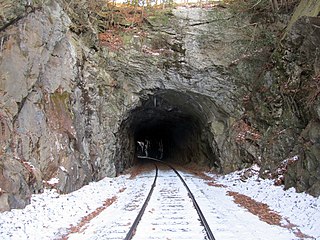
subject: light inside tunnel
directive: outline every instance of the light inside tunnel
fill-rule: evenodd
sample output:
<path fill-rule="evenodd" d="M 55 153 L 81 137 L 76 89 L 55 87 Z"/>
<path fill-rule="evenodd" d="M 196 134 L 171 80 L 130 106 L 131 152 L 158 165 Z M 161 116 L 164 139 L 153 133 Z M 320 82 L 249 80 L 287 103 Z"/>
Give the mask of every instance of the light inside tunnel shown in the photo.
<path fill-rule="evenodd" d="M 187 160 L 183 153 L 185 148 L 186 149 L 192 145 L 192 141 L 196 141 L 195 136 L 198 125 L 195 120 L 189 116 L 185 116 L 180 113 L 169 111 L 164 111 L 153 108 L 148 110 L 149 114 L 146 114 L 146 110 L 144 110 L 140 121 L 133 125 L 134 131 L 134 137 L 136 144 L 136 154 L 164 160 L 169 160 L 179 162 L 186 162 Z"/>
<path fill-rule="evenodd" d="M 118 136 L 117 148 L 115 161 L 117 172 L 120 173 L 125 169 L 135 164 L 139 161 L 137 156 L 147 156 L 182 165 L 193 163 L 205 167 L 219 167 L 218 151 L 215 144 L 214 137 L 208 126 L 209 109 L 201 105 L 204 101 L 204 97 L 194 94 L 169 90 L 163 90 L 153 94 L 141 101 L 142 105 L 130 111 L 126 119 L 122 122 Z"/>

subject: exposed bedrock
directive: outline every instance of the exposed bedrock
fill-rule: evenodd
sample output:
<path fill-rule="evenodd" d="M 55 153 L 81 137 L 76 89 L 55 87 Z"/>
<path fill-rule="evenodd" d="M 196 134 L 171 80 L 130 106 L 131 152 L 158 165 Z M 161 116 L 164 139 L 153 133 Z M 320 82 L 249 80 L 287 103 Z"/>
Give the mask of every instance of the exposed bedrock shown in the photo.
<path fill-rule="evenodd" d="M 6 5 L 9 9 L 2 16 L 0 40 L 0 211 L 24 207 L 30 200 L 31 194 L 41 192 L 45 186 L 54 188 L 63 193 L 71 192 L 92 181 L 98 180 L 106 176 L 115 176 L 138 162 L 137 157 L 143 150 L 139 144 L 149 142 L 148 155 L 183 165 L 192 163 L 222 173 L 226 173 L 258 163 L 264 171 L 271 173 L 287 158 L 299 156 L 298 160 L 287 170 L 286 187 L 295 186 L 301 191 L 307 190 L 314 195 L 319 195 L 319 161 L 318 156 L 319 100 L 315 85 L 319 83 L 319 52 L 314 42 L 319 42 L 318 27 L 318 18 L 304 18 L 297 22 L 288 33 L 272 59 L 281 69 L 274 66 L 263 67 L 269 61 L 272 48 L 256 26 L 249 17 L 239 16 L 226 8 L 178 8 L 166 13 L 147 18 L 140 34 L 128 31 L 122 34 L 123 46 L 117 51 L 99 45 L 96 29 L 84 8 L 69 10 L 70 4 L 65 5 L 63 1 L 48 1 L 43 7 L 29 8 L 23 0 L 16 4 Z M 305 109 L 297 98 L 307 92 L 309 104 Z M 300 85 L 310 86 L 309 90 L 300 89 L 297 95 L 293 88 Z M 88 27 L 79 24 L 78 20 L 89 21 Z"/>

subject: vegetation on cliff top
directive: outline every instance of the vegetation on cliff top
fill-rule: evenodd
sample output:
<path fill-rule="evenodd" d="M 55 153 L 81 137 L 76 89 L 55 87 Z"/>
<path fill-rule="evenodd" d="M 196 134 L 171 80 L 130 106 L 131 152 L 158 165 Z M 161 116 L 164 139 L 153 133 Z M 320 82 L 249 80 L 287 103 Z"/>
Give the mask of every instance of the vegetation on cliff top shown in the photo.
<path fill-rule="evenodd" d="M 116 50 L 121 49 L 126 42 L 126 36 L 138 35 L 141 39 L 145 37 L 145 33 L 143 27 L 150 25 L 150 22 L 156 21 L 165 24 L 170 17 L 172 8 L 178 6 L 177 2 L 171 0 L 161 1 L 137 1 L 130 1 L 120 4 L 115 1 L 96 0 L 92 1 L 78 0 L 68 1 L 62 0 L 64 8 L 68 13 L 72 20 L 71 30 L 90 42 L 94 48 L 101 46 L 105 46 L 112 50 Z M 289 0 L 278 2 L 278 0 L 268 1 L 270 0 L 241 0 L 211 1 L 201 1 L 194 2 L 182 1 L 178 4 L 190 7 L 202 7 L 207 9 L 216 7 L 229 8 L 233 9 L 237 14 L 244 15 L 252 14 L 258 21 L 264 20 L 263 24 L 274 20 L 276 14 L 282 11 L 290 11 L 298 0 Z M 274 41 L 273 37 L 265 30 L 262 38 L 269 40 L 268 44 Z M 256 24 L 254 19 L 252 24 Z"/>

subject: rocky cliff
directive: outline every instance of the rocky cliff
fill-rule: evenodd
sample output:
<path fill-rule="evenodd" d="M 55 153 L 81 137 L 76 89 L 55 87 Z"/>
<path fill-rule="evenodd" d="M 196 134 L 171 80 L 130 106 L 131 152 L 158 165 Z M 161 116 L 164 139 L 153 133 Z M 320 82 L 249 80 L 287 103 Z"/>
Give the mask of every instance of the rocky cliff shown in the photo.
<path fill-rule="evenodd" d="M 181 164 L 194 163 L 222 173 L 240 169 L 255 163 L 262 165 L 261 175 L 269 177 L 279 177 L 288 187 L 295 186 L 301 191 L 307 191 L 315 195 L 320 195 L 319 178 L 320 165 L 318 140 L 319 120 L 319 52 L 316 47 L 319 42 L 319 17 L 303 17 L 294 23 L 276 49 L 274 43 L 274 34 L 264 30 L 261 14 L 253 16 L 240 15 L 221 5 L 198 8 L 182 7 L 144 18 L 143 24 L 139 27 L 118 33 L 99 35 L 99 29 L 95 24 L 96 20 L 88 5 L 85 12 L 81 6 L 54 1 L 31 5 L 23 1 L 18 4 L 8 1 L 1 16 L 0 49 L 0 139 L 1 145 L 0 160 L 0 210 L 24 207 L 29 201 L 31 193 L 41 192 L 44 187 L 54 187 L 62 193 L 73 191 L 90 182 L 121 173 L 137 161 L 137 142 L 152 136 L 151 142 L 161 141 L 167 151 L 164 156 Z"/>
<path fill-rule="evenodd" d="M 318 45 L 320 42 L 320 30 L 319 32 L 320 21 L 320 17 L 308 17 L 304 16 L 299 18 L 281 41 L 277 49 L 272 56 L 271 69 L 266 70 L 254 88 L 256 93 L 251 95 L 251 102 L 256 102 L 251 109 L 247 108 L 249 115 L 253 117 L 263 135 L 260 149 L 263 157 L 263 174 L 267 175 L 269 174 L 278 176 L 279 183 L 284 183 L 287 188 L 292 187 L 296 187 L 298 191 L 306 191 L 316 196 L 320 195 L 319 183 L 320 185 L 319 144 L 319 73 L 320 67 Z"/>
<path fill-rule="evenodd" d="M 109 143 L 114 137 L 111 130 L 116 131 L 116 126 L 107 119 L 114 113 L 110 113 L 107 89 L 101 95 L 98 89 L 100 88 L 99 80 L 106 84 L 109 79 L 96 53 L 81 42 L 81 38 L 70 31 L 72 22 L 59 3 L 53 1 L 40 7 L 27 6 L 22 0 L 18 6 L 13 2 L 8 7 L 13 11 L 7 11 L 10 15 L 3 17 L 1 36 L 1 58 L 0 62 L 1 82 L 0 103 L 1 107 L 0 118 L 1 123 L 0 202 L 0 210 L 24 207 L 29 201 L 31 193 L 41 192 L 44 186 L 48 185 L 56 188 L 63 193 L 75 190 L 91 181 L 98 180 L 105 176 L 114 176 L 116 172 L 111 160 L 113 146 Z M 105 125 L 111 126 L 106 130 Z M 11 15 L 15 12 L 17 16 Z"/>

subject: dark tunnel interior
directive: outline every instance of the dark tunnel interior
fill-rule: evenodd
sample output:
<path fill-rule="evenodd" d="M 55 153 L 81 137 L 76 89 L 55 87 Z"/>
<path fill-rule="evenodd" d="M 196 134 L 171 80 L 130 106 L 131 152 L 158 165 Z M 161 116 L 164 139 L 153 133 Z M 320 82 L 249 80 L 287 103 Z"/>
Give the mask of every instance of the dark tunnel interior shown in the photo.
<path fill-rule="evenodd" d="M 180 159 L 183 149 L 187 149 L 190 145 L 198 125 L 195 120 L 188 116 L 185 116 L 174 113 L 170 114 L 165 112 L 153 109 L 151 111 L 150 118 L 147 118 L 141 122 L 138 122 L 137 126 L 133 126 L 134 130 L 134 137 L 136 145 L 136 155 L 146 156 L 163 160 L 173 159 L 171 161 Z"/>
<path fill-rule="evenodd" d="M 122 122 L 118 136 L 116 167 L 118 173 L 136 164 L 139 160 L 138 156 L 146 156 L 181 165 L 186 165 L 192 163 L 206 167 L 219 167 L 218 155 L 214 138 L 208 127 L 208 113 L 198 101 L 203 99 L 189 93 L 184 93 L 171 90 L 156 93 L 143 100 L 141 106 L 134 109 L 129 113 L 126 119 Z"/>

